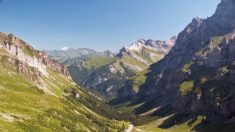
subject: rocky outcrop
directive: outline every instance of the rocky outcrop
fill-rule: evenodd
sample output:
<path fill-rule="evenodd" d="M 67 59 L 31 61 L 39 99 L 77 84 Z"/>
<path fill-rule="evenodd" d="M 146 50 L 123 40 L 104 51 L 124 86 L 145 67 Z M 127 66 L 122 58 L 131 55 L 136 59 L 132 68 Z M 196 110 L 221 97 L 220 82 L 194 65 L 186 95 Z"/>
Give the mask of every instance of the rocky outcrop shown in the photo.
<path fill-rule="evenodd" d="M 27 64 L 29 63 L 23 62 L 15 58 L 11 57 L 9 57 L 5 56 L 4 59 L 1 59 L 8 68 L 11 68 L 19 73 L 22 73 L 22 75 L 26 75 L 24 77 L 33 81 L 37 84 L 41 84 L 42 83 L 40 78 L 43 76 L 42 72 L 41 72 L 36 68 L 31 67 Z"/>
<path fill-rule="evenodd" d="M 3 33 L 1 33 L 1 42 L 2 48 L 10 54 L 16 57 L 19 61 L 17 64 L 19 67 L 19 71 L 24 71 L 26 70 L 25 66 L 30 67 L 32 67 L 36 69 L 43 74 L 43 75 L 48 76 L 47 68 L 51 68 L 51 69 L 64 75 L 69 77 L 69 73 L 67 67 L 65 66 L 60 65 L 57 61 L 54 60 L 49 58 L 45 52 L 38 51 L 34 49 L 34 48 L 12 34 L 7 35 Z"/>

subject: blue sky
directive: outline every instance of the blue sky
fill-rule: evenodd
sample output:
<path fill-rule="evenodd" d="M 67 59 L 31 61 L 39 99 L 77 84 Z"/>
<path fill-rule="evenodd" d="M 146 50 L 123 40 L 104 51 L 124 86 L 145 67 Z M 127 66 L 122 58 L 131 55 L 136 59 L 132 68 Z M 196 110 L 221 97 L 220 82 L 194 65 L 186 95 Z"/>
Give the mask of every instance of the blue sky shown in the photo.
<path fill-rule="evenodd" d="M 195 17 L 205 18 L 213 14 L 220 0 L 0 0 L 0 32 L 12 33 L 18 36 L 28 42 L 37 49 L 60 49 L 63 47 L 78 48 L 83 47 L 90 48 L 101 51 L 110 49 L 111 50 L 116 51 L 122 47 L 130 44 L 138 39 L 142 38 L 149 39 L 147 38 L 165 40 L 174 35 L 176 35 Z"/>

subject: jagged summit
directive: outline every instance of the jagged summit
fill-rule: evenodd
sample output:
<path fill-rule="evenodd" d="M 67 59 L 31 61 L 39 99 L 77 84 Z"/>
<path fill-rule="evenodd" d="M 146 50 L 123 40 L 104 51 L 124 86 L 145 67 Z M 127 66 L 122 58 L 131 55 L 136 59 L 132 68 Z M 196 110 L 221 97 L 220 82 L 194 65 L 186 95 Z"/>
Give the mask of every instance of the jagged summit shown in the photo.
<path fill-rule="evenodd" d="M 175 35 L 171 37 L 170 40 L 171 40 L 175 41 L 177 38 L 177 36 Z"/>
<path fill-rule="evenodd" d="M 143 48 L 151 50 L 159 51 L 161 52 L 168 53 L 169 51 L 174 45 L 177 38 L 178 37 L 174 36 L 172 37 L 168 40 L 164 41 L 158 40 L 147 39 L 149 40 L 141 39 L 140 39 L 135 42 L 128 47 L 123 47 L 120 51 L 118 55 L 124 54 L 122 53 L 124 52 L 128 53 L 131 52 L 140 52 L 144 49 Z"/>
<path fill-rule="evenodd" d="M 194 28 L 199 27 L 202 23 L 204 19 L 197 17 L 195 18 L 193 18 L 191 23 L 190 23 L 188 27 Z"/>

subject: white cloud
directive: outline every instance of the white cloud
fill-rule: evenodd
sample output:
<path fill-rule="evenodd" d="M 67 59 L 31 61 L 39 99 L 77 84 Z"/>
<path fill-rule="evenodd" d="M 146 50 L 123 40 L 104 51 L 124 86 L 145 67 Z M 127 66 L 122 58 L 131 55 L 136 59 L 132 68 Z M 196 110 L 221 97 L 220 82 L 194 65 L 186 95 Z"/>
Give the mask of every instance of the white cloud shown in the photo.
<path fill-rule="evenodd" d="M 66 51 L 69 49 L 66 45 L 65 47 L 61 48 L 61 50 Z"/>

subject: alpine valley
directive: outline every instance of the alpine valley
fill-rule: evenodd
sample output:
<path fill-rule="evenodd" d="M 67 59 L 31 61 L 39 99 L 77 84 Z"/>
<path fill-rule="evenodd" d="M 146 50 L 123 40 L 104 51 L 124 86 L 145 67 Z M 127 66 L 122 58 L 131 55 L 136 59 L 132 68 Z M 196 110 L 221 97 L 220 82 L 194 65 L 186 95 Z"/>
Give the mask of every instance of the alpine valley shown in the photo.
<path fill-rule="evenodd" d="M 195 18 L 177 35 L 165 40 L 140 39 L 126 47 L 121 48 L 116 54 L 109 50 L 101 52 L 86 48 L 59 50 L 48 50 L 40 51 L 35 49 L 23 40 L 12 34 L 0 33 L 0 131 L 16 132 L 20 131 L 35 132 L 59 131 L 84 132 L 189 132 L 235 132 L 235 126 L 235 16 L 235 0 L 221 0 L 215 12 L 212 16 L 205 19 Z"/>
<path fill-rule="evenodd" d="M 62 61 L 62 64 L 67 65 L 72 78 L 79 85 L 83 87 L 93 93 L 99 96 L 105 100 L 110 100 L 116 98 L 118 90 L 123 87 L 126 81 L 134 77 L 137 73 L 145 71 L 151 64 L 158 61 L 164 57 L 169 51 L 174 44 L 177 37 L 173 37 L 167 41 L 163 41 L 157 40 L 158 41 L 150 40 L 146 40 L 142 39 L 132 44 L 128 47 L 123 47 L 119 52 L 115 54 L 110 51 L 100 52 L 93 51 L 89 49 L 79 49 L 75 50 L 73 49 L 69 49 L 66 51 L 47 51 L 49 55 L 56 59 L 60 60 L 63 58 L 68 58 L 64 61 Z M 77 53 L 77 57 L 71 58 L 69 54 L 73 54 Z"/>

